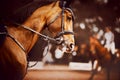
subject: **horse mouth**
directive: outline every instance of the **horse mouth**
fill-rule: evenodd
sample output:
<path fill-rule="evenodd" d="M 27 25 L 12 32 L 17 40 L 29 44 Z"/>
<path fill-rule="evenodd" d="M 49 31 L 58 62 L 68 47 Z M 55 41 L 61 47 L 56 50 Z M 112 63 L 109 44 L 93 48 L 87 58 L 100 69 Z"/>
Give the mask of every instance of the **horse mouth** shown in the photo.
<path fill-rule="evenodd" d="M 71 49 L 67 48 L 66 51 L 66 53 L 72 53 L 74 51 Z"/>
<path fill-rule="evenodd" d="M 74 46 L 70 47 L 67 47 L 66 49 L 66 53 L 72 53 L 74 50 Z"/>
<path fill-rule="evenodd" d="M 71 43 L 72 44 L 62 44 L 59 48 L 62 52 L 67 53 L 72 53 L 74 50 L 75 45 Z"/>

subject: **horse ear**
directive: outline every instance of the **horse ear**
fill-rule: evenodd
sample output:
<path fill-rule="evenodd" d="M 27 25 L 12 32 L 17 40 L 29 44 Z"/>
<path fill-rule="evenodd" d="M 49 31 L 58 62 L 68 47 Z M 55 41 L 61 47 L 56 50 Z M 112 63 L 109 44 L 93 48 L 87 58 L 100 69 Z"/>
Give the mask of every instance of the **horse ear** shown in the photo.
<path fill-rule="evenodd" d="M 64 1 L 66 2 L 65 7 L 70 7 L 71 3 L 75 0 L 60 0 L 60 6 L 62 9 Z"/>

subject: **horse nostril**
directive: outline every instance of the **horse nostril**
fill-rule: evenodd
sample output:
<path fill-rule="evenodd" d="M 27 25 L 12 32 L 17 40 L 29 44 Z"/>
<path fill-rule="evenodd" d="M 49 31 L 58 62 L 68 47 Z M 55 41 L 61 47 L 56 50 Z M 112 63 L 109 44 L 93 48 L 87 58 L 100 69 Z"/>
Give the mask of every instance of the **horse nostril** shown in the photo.
<path fill-rule="evenodd" d="M 70 49 L 73 50 L 74 48 L 74 44 L 72 42 L 70 45 Z"/>

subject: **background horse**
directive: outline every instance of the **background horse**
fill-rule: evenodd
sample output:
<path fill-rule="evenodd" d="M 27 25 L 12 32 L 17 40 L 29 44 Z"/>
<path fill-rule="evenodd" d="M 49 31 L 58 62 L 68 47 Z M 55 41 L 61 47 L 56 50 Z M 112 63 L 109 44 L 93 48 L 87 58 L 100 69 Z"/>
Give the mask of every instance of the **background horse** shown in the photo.
<path fill-rule="evenodd" d="M 22 24 L 6 24 L 7 26 L 6 31 L 7 29 L 5 41 L 0 45 L 0 80 L 23 80 L 24 77 L 26 73 L 27 67 L 27 56 L 29 52 L 36 42 L 39 36 L 37 35 L 39 35 L 49 40 L 57 41 L 58 42 L 59 40 L 59 44 L 66 47 L 66 52 L 71 52 L 74 48 L 74 43 L 73 26 L 73 14 L 70 8 L 65 8 L 65 1 L 64 3 L 62 2 L 63 6 L 62 7 L 60 6 L 61 2 L 61 1 L 57 1 L 55 2 L 50 3 L 52 4 L 45 5 L 41 7 L 36 9 L 32 14 L 32 15 L 28 17 L 26 21 Z M 48 37 L 48 36 L 43 35 L 39 32 L 46 28 L 48 28 L 48 30 L 52 33 L 54 37 L 57 36 L 57 39 Z"/>
<path fill-rule="evenodd" d="M 110 72 L 113 67 L 113 65 L 116 65 L 114 64 L 120 62 L 118 61 L 120 57 L 113 56 L 109 51 L 108 53 L 108 50 L 102 46 L 100 42 L 94 37 L 90 37 L 90 46 L 91 56 L 93 60 L 93 62 L 95 61 L 95 66 L 94 63 L 93 64 L 94 66 L 93 65 L 93 70 L 92 74 L 90 78 L 90 80 L 92 80 L 95 74 L 98 70 L 99 67 L 105 68 L 107 71 L 107 80 L 110 80 Z"/>
<path fill-rule="evenodd" d="M 94 37 L 90 37 L 90 49 L 91 53 L 90 54 L 92 58 L 93 67 L 92 70 L 93 68 L 92 74 L 90 78 L 90 80 L 92 80 L 94 76 L 98 70 L 98 68 L 102 66 L 103 67 L 107 69 L 108 69 L 108 72 L 109 70 L 109 69 L 111 65 L 110 66 L 112 59 L 111 55 L 107 50 L 107 49 L 102 46 L 98 40 Z M 108 79 L 109 77 L 109 72 L 108 73 Z M 95 65 L 94 63 L 95 61 Z"/>

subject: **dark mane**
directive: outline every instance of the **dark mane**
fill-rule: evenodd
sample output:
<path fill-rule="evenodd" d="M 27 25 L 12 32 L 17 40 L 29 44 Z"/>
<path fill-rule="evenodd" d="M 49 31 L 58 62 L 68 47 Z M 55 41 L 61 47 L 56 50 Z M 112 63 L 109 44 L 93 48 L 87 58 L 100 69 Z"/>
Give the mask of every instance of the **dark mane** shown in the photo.
<path fill-rule="evenodd" d="M 12 12 L 10 16 L 6 18 L 5 19 L 5 16 L 3 20 L 7 21 L 5 20 L 10 21 L 11 21 L 19 23 L 23 23 L 36 9 L 45 5 L 47 5 L 53 2 L 57 1 L 59 0 L 33 0 L 33 1 L 17 9 Z"/>
<path fill-rule="evenodd" d="M 16 22 L 22 23 L 33 13 L 36 9 L 45 5 L 47 5 L 55 1 L 56 0 L 52 1 L 54 0 L 46 0 L 38 1 L 39 0 L 35 1 L 26 5 L 21 8 L 17 9 L 19 10 L 14 11 L 13 15 L 15 16 L 14 19 Z M 17 18 L 16 19 L 16 17 L 17 17 Z"/>

